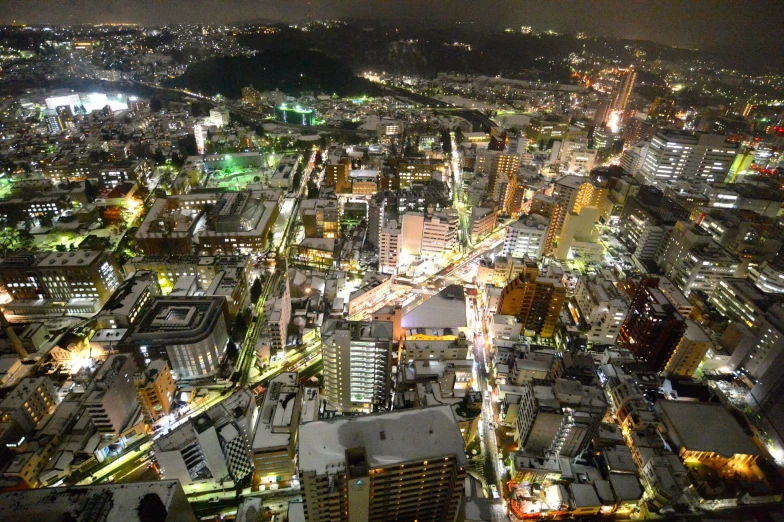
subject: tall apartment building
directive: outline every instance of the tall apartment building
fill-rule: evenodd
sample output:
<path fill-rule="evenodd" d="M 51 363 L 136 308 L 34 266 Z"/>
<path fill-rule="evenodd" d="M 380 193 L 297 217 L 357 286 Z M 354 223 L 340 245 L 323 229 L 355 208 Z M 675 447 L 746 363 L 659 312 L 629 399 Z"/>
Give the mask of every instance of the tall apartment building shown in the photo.
<path fill-rule="evenodd" d="M 511 280 L 517 277 L 523 270 L 526 266 L 526 263 L 532 260 L 529 258 L 517 258 L 505 255 L 499 255 L 494 260 L 492 276 L 492 285 L 503 287 Z"/>
<path fill-rule="evenodd" d="M 325 180 L 327 185 L 335 188 L 337 194 L 351 194 L 351 188 L 350 174 L 351 164 L 350 158 L 344 149 L 331 149 L 325 164 Z"/>
<path fill-rule="evenodd" d="M 447 522 L 456 520 L 462 499 L 467 460 L 463 448 L 463 438 L 451 407 L 445 405 L 426 408 L 404 410 L 367 416 L 338 417 L 330 420 L 307 423 L 300 427 L 298 468 L 304 502 L 306 522 L 409 522 L 414 520 Z"/>
<path fill-rule="evenodd" d="M 392 322 L 355 322 L 331 319 L 325 322 L 321 332 L 322 340 L 323 370 L 325 392 L 328 402 L 340 412 L 356 412 L 369 413 L 383 407 L 388 401 L 391 360 L 394 348 Z"/>
<path fill-rule="evenodd" d="M 402 231 L 396 220 L 391 220 L 386 226 L 381 228 L 379 234 L 379 270 L 383 273 L 393 274 L 397 272 L 402 246 Z"/>
<path fill-rule="evenodd" d="M 549 220 L 543 216 L 536 214 L 531 214 L 521 218 L 507 227 L 502 254 L 514 257 L 531 257 L 538 260 L 543 255 Z"/>
<path fill-rule="evenodd" d="M 60 402 L 60 398 L 54 385 L 46 376 L 37 378 L 26 378 L 19 382 L 15 388 L 0 402 L 0 421 L 4 423 L 15 423 L 23 435 L 28 436 L 33 433 L 37 424 L 45 417 L 53 412 Z"/>
<path fill-rule="evenodd" d="M 628 349 L 636 356 L 642 359 L 653 367 L 657 371 L 663 370 L 679 342 L 686 328 L 685 320 L 677 310 L 657 287 L 658 283 L 658 278 L 644 278 L 636 285 L 630 306 L 630 310 L 621 327 L 619 338 L 619 345 Z"/>
<path fill-rule="evenodd" d="M 558 243 L 559 249 L 563 249 L 562 238 L 567 218 L 571 213 L 578 216 L 584 211 L 591 212 L 590 208 L 600 210 L 605 207 L 608 192 L 607 188 L 599 187 L 593 184 L 590 178 L 572 175 L 568 175 L 556 180 L 554 187 L 554 196 L 558 202 L 552 211 L 545 241 L 544 254 L 548 255 L 553 253 Z M 595 219 L 598 219 L 599 215 L 597 211 Z"/>
<path fill-rule="evenodd" d="M 0 281 L 14 300 L 58 299 L 63 300 L 78 298 L 94 299 L 101 303 L 106 302 L 117 287 L 121 278 L 119 269 L 112 255 L 102 251 L 91 251 L 81 250 L 74 252 L 58 252 L 15 254 L 7 257 L 0 262 Z"/>
<path fill-rule="evenodd" d="M 136 387 L 138 402 L 147 423 L 152 424 L 160 420 L 171 412 L 171 407 L 176 389 L 176 385 L 172 376 L 170 368 L 166 361 L 158 359 L 153 361 L 142 371 L 134 374 L 134 383 Z"/>
<path fill-rule="evenodd" d="M 614 344 L 620 332 L 620 327 L 626 316 L 629 308 L 628 300 L 623 295 L 615 286 L 613 282 L 601 276 L 592 278 L 582 277 L 578 280 L 575 290 L 575 296 L 580 318 L 589 328 L 586 333 L 588 340 L 597 345 L 610 345 Z"/>
<path fill-rule="evenodd" d="M 504 288 L 499 300 L 498 313 L 502 315 L 510 315 L 518 317 L 523 325 L 525 335 L 538 335 L 544 337 L 552 337 L 557 322 L 566 296 L 566 289 L 563 283 L 552 271 L 550 266 L 541 274 L 535 261 L 527 257 L 522 272 Z"/>
<path fill-rule="evenodd" d="M 685 378 L 691 378 L 703 360 L 708 350 L 713 346 L 713 342 L 703 329 L 696 323 L 690 319 L 686 319 L 686 328 L 682 337 L 666 364 L 663 372 L 670 376 Z"/>
<path fill-rule="evenodd" d="M 433 178 L 433 172 L 443 172 L 443 162 L 426 159 L 408 159 L 399 162 L 397 166 L 398 171 L 399 189 L 406 189 L 417 183 L 423 183 Z"/>
<path fill-rule="evenodd" d="M 131 355 L 121 354 L 114 354 L 109 356 L 99 368 L 86 392 L 85 407 L 88 414 L 99 431 L 109 436 L 114 436 L 124 431 L 128 424 L 139 411 L 139 405 L 137 401 L 137 390 L 134 383 L 134 376 L 138 370 Z"/>
<path fill-rule="evenodd" d="M 456 210 L 448 209 L 425 215 L 414 213 L 407 213 L 402 216 L 401 239 L 401 254 L 408 259 L 445 257 L 453 253 L 458 248 L 458 214 Z"/>
<path fill-rule="evenodd" d="M 502 192 L 498 186 L 502 175 L 506 175 L 505 179 L 507 183 L 516 180 L 521 158 L 519 154 L 509 154 L 492 150 L 482 149 L 477 152 L 474 170 L 477 173 L 487 174 L 489 179 L 488 188 L 488 194 L 493 195 L 498 193 L 499 197 L 493 198 L 500 203 L 507 200 L 509 191 L 505 189 Z M 500 208 L 507 205 L 499 204 Z"/>
<path fill-rule="evenodd" d="M 300 213 L 305 230 L 305 237 L 312 237 L 335 238 L 339 237 L 340 215 L 340 211 L 338 199 L 307 199 L 300 203 Z"/>
<path fill-rule="evenodd" d="M 291 318 L 291 300 L 290 287 L 288 278 L 284 278 L 280 295 L 273 297 L 267 299 L 264 304 L 264 322 L 261 328 L 261 334 L 269 339 L 271 353 L 278 353 L 284 350 L 287 343 L 288 329 Z"/>
<path fill-rule="evenodd" d="M 657 132 L 651 141 L 640 172 L 648 182 L 655 184 L 673 182 L 679 180 L 699 180 L 711 183 L 724 180 L 740 148 L 740 144 L 727 142 L 724 135 L 661 130 Z"/>
<path fill-rule="evenodd" d="M 577 381 L 557 378 L 552 385 L 528 385 L 522 388 L 516 422 L 515 438 L 520 446 L 528 453 L 541 455 L 545 452 L 551 452 L 558 455 L 572 458 L 580 456 L 589 444 L 608 407 L 602 389 L 597 386 L 586 386 Z"/>

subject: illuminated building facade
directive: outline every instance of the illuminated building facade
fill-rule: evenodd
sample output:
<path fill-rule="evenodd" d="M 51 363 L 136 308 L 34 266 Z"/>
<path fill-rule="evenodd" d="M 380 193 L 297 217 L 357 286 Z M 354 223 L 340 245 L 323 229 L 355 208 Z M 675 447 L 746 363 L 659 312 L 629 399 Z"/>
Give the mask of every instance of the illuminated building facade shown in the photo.
<path fill-rule="evenodd" d="M 566 296 L 566 289 L 561 280 L 548 272 L 541 274 L 535 260 L 526 257 L 523 269 L 518 276 L 506 285 L 499 299 L 498 314 L 514 316 L 519 318 L 527 335 L 538 335 L 544 337 L 552 337 L 559 316 Z"/>
<path fill-rule="evenodd" d="M 369 413 L 384 407 L 388 402 L 390 370 L 393 347 L 393 337 L 392 322 L 354 322 L 338 320 L 327 320 L 322 329 L 322 349 L 324 372 L 324 384 L 327 400 L 339 412 L 347 413 L 352 412 Z"/>
<path fill-rule="evenodd" d="M 630 350 L 633 354 L 642 359 L 650 365 L 657 371 L 662 371 L 681 339 L 686 328 L 685 320 L 677 310 L 657 287 L 658 283 L 658 278 L 643 278 L 637 285 L 632 298 L 629 313 L 622 324 L 618 341 L 621 346 Z"/>

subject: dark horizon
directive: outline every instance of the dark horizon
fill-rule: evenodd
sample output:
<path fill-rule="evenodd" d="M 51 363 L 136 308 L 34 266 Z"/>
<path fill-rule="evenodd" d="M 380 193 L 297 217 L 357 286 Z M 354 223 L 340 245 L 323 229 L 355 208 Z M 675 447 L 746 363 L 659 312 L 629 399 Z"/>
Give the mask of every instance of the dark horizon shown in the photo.
<path fill-rule="evenodd" d="M 315 20 L 350 20 L 424 27 L 462 22 L 479 29 L 518 29 L 525 24 L 539 31 L 552 30 L 563 33 L 585 32 L 588 36 L 646 40 L 682 47 L 699 48 L 736 46 L 747 48 L 764 45 L 766 34 L 775 35 L 784 21 L 784 2 L 767 2 L 763 0 L 697 2 L 634 0 L 606 0 L 591 2 L 552 0 L 544 4 L 527 0 L 457 0 L 450 2 L 435 0 L 382 0 L 374 1 L 352 0 L 291 0 L 281 4 L 266 1 L 232 0 L 221 2 L 202 0 L 182 1 L 138 0 L 131 2 L 120 0 L 69 0 L 61 2 L 38 0 L 20 0 L 0 4 L 0 24 L 22 23 L 33 25 L 68 25 L 110 23 L 133 23 L 141 25 L 163 25 L 179 23 L 226 24 L 265 19 L 291 23 L 307 19 L 308 14 Z"/>

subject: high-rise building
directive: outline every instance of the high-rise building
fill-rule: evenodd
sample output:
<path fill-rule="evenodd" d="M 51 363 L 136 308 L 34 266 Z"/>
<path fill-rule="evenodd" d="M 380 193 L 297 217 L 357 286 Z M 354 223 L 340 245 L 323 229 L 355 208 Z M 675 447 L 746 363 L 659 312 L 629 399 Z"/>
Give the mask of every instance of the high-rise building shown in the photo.
<path fill-rule="evenodd" d="M 444 405 L 427 408 L 402 410 L 374 415 L 343 417 L 304 424 L 300 427 L 298 468 L 304 502 L 306 522 L 368 522 L 455 521 L 461 504 L 467 461 L 463 447 L 463 439 L 451 406 Z"/>
<path fill-rule="evenodd" d="M 384 227 L 382 227 L 379 233 L 379 270 L 383 273 L 393 274 L 397 272 L 402 245 L 402 231 L 397 221 L 392 220 Z"/>
<path fill-rule="evenodd" d="M 554 196 L 557 202 L 550 215 L 550 221 L 547 232 L 543 254 L 548 255 L 553 253 L 558 245 L 560 250 L 568 251 L 572 238 L 564 238 L 568 241 L 561 241 L 568 215 L 573 214 L 578 217 L 584 210 L 591 214 L 591 209 L 597 209 L 596 216 L 591 215 L 594 219 L 598 219 L 600 210 L 605 207 L 609 189 L 598 186 L 591 182 L 591 178 L 573 175 L 568 175 L 556 180 L 554 188 Z"/>
<path fill-rule="evenodd" d="M 646 277 L 639 281 L 634 290 L 629 312 L 621 327 L 619 338 L 619 345 L 628 349 L 635 355 L 645 361 L 657 371 L 663 370 L 679 342 L 686 328 L 685 320 L 677 310 L 657 287 L 658 279 L 654 277 Z"/>
<path fill-rule="evenodd" d="M 516 258 L 529 257 L 536 259 L 541 258 L 543 253 L 549 220 L 543 216 L 536 214 L 530 214 L 509 225 L 507 230 L 502 253 Z"/>
<path fill-rule="evenodd" d="M 681 180 L 698 180 L 709 182 L 724 181 L 740 149 L 739 143 L 728 142 L 725 135 L 702 133 L 693 133 L 678 131 L 658 131 L 651 141 L 640 172 L 649 183 L 666 183 Z"/>
<path fill-rule="evenodd" d="M 702 328 L 696 323 L 690 319 L 686 319 L 686 328 L 682 337 L 666 364 L 663 372 L 670 376 L 685 378 L 690 378 L 693 376 L 706 354 L 713 344 L 710 338 Z"/>
<path fill-rule="evenodd" d="M 356 322 L 330 319 L 321 327 L 324 385 L 327 399 L 331 406 L 344 413 L 357 412 L 369 413 L 383 407 L 388 401 L 390 372 L 392 353 L 395 348 L 393 341 L 393 328 L 391 322 Z"/>
<path fill-rule="evenodd" d="M 507 284 L 503 290 L 499 300 L 498 309 L 498 314 L 518 317 L 523 325 L 525 335 L 538 335 L 544 337 L 552 337 L 559 316 L 566 296 L 566 289 L 562 281 L 551 273 L 550 266 L 541 274 L 536 262 L 532 259 L 526 257 L 523 269 L 517 277 Z"/>
<path fill-rule="evenodd" d="M 516 423 L 515 437 L 520 447 L 530 454 L 541 455 L 546 452 L 572 458 L 580 456 L 589 444 L 605 413 L 608 406 L 601 388 L 597 386 L 586 386 L 575 380 L 557 379 L 552 385 L 538 385 L 530 384 L 522 388 Z"/>
<path fill-rule="evenodd" d="M 499 177 L 502 173 L 507 175 L 507 179 L 511 179 L 516 178 L 520 162 L 520 155 L 516 154 L 508 154 L 493 150 L 481 149 L 477 154 L 475 162 L 475 172 L 487 175 L 489 179 L 488 188 L 488 194 L 494 194 Z"/>
<path fill-rule="evenodd" d="M 122 433 L 128 424 L 139 411 L 139 405 L 137 399 L 137 390 L 134 383 L 134 376 L 138 370 L 131 355 L 121 354 L 113 354 L 108 357 L 98 370 L 86 392 L 85 407 L 88 414 L 99 431 L 110 436 Z"/>
<path fill-rule="evenodd" d="M 136 271 L 125 279 L 115 291 L 95 318 L 97 325 L 102 328 L 129 328 L 139 317 L 143 309 L 153 297 L 160 295 L 161 291 L 157 274 L 151 271 Z"/>
<path fill-rule="evenodd" d="M 610 345 L 614 344 L 620 332 L 620 327 L 628 311 L 628 301 L 615 286 L 612 281 L 600 276 L 592 278 L 582 276 L 575 287 L 575 300 L 580 319 L 588 328 L 586 335 L 589 341 L 597 345 Z"/>
<path fill-rule="evenodd" d="M 142 371 L 134 374 L 134 383 L 136 387 L 139 404 L 144 415 L 145 421 L 149 424 L 155 423 L 170 413 L 176 389 L 176 385 L 173 379 L 169 365 L 166 361 L 158 359 L 153 361 Z"/>
<path fill-rule="evenodd" d="M 458 212 L 452 208 L 424 215 L 412 212 L 408 212 L 402 216 L 401 253 L 406 259 L 431 258 L 445 257 L 453 253 L 458 247 L 457 235 L 458 229 Z"/>
<path fill-rule="evenodd" d="M 636 71 L 632 67 L 620 71 L 620 78 L 613 91 L 610 107 L 611 110 L 624 111 L 626 107 L 633 88 L 636 77 Z"/>

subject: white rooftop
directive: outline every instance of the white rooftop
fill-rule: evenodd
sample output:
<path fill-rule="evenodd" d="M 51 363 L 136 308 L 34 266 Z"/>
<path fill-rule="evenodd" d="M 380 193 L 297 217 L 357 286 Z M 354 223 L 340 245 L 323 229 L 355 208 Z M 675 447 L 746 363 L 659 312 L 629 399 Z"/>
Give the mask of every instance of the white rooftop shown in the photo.
<path fill-rule="evenodd" d="M 344 469 L 347 449 L 364 448 L 369 468 L 373 468 L 436 457 L 456 456 L 461 465 L 467 464 L 463 446 L 463 439 L 451 407 L 446 405 L 426 408 L 413 409 L 355 417 L 346 417 L 307 423 L 300 426 L 299 443 L 299 472 L 315 471 L 319 475 Z"/>

